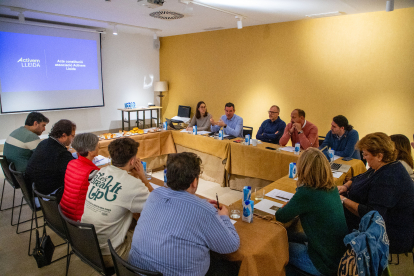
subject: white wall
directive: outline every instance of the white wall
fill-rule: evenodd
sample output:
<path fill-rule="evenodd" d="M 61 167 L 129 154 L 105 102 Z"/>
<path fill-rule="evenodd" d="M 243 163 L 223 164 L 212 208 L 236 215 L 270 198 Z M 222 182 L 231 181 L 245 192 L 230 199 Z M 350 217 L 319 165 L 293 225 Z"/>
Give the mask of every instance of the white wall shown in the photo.
<path fill-rule="evenodd" d="M 151 85 L 149 88 L 144 88 L 144 78 L 146 78 L 148 83 L 152 74 L 154 81 L 159 81 L 159 51 L 153 48 L 153 40 L 152 36 L 146 36 L 135 34 L 120 33 L 116 36 L 108 33 L 102 36 L 102 58 L 103 82 L 105 106 L 98 108 L 78 109 L 72 110 L 50 111 L 41 112 L 51 120 L 42 136 L 47 135 L 51 129 L 52 125 L 60 119 L 68 119 L 74 121 L 77 125 L 77 133 L 83 132 L 107 130 L 121 127 L 121 112 L 116 108 L 122 108 L 125 102 L 135 102 L 137 106 L 147 106 L 149 102 L 158 104 L 158 96 L 156 99 Z M 0 115 L 0 144 L 4 143 L 4 139 L 15 129 L 23 125 L 28 113 L 21 113 L 19 114 L 8 114 Z M 131 119 L 137 117 L 131 113 Z M 149 119 L 149 111 L 145 116 Z"/>

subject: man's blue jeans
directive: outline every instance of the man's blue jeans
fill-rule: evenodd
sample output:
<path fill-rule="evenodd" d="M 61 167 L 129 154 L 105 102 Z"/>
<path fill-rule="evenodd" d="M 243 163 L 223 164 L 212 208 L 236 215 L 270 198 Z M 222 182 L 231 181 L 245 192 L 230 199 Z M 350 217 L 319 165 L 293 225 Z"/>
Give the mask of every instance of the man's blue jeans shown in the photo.
<path fill-rule="evenodd" d="M 312 262 L 309 256 L 308 252 L 307 243 L 304 244 L 302 243 L 289 242 L 289 263 L 294 266 L 300 269 L 301 270 L 313 275 L 319 276 L 323 276 L 315 267 Z"/>

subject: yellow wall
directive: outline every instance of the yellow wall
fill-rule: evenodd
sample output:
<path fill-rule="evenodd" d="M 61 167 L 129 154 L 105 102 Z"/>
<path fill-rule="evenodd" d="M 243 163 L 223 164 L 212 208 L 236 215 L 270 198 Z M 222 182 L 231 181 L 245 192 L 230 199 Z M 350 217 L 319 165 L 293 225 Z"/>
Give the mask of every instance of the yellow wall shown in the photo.
<path fill-rule="evenodd" d="M 372 132 L 381 131 L 388 134 L 403 133 L 412 140 L 414 126 L 414 8 L 396 10 L 392 12 L 379 12 L 290 22 L 249 27 L 168 37 L 161 39 L 160 60 L 160 79 L 169 82 L 170 89 L 163 100 L 164 116 L 168 118 L 177 114 L 178 105 L 189 105 L 194 110 L 199 99 L 205 101 L 209 112 L 217 119 L 224 114 L 224 104 L 230 101 L 235 104 L 237 114 L 244 118 L 244 125 L 253 126 L 255 135 L 262 121 L 267 118 L 267 111 L 271 105 L 276 104 L 281 107 L 281 118 L 286 121 L 290 121 L 290 113 L 295 107 L 306 110 L 306 118 L 319 127 L 319 135 L 325 135 L 329 129 L 333 116 L 341 114 L 346 116 L 351 124 L 359 131 L 361 137 Z"/>

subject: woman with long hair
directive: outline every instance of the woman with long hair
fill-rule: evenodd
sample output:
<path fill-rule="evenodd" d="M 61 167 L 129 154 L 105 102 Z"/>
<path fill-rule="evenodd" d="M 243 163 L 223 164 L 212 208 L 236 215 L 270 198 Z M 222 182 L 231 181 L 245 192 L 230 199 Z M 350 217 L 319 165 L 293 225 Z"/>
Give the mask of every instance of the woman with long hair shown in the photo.
<path fill-rule="evenodd" d="M 396 160 L 400 161 L 403 165 L 412 179 L 414 180 L 413 163 L 413 159 L 411 149 L 410 140 L 404 135 L 400 134 L 390 135 L 391 140 L 394 142 L 396 150 L 397 150 L 397 156 Z"/>
<path fill-rule="evenodd" d="M 200 131 L 208 131 L 210 130 L 211 122 L 210 123 L 211 114 L 208 113 L 206 105 L 203 101 L 199 101 L 201 102 L 198 102 L 196 110 L 196 114 L 195 114 L 187 128 L 187 130 L 191 130 L 193 126 L 197 126 L 197 130 Z"/>
<path fill-rule="evenodd" d="M 329 162 L 322 152 L 315 148 L 309 148 L 301 154 L 297 164 L 298 177 L 296 193 L 287 204 L 276 212 L 276 219 L 281 222 L 287 222 L 298 216 L 299 217 L 305 234 L 294 234 L 289 236 L 289 263 L 308 273 L 315 275 L 336 275 L 340 260 L 346 250 L 343 240 L 347 232 L 347 227 L 343 209 L 336 185 L 335 185 Z"/>

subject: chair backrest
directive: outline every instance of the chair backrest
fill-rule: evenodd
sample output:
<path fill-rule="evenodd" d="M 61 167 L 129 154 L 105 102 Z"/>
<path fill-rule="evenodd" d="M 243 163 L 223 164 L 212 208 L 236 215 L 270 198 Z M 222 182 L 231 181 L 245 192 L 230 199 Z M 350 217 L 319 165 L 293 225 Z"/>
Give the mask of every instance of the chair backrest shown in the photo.
<path fill-rule="evenodd" d="M 58 203 L 56 197 L 44 195 L 38 192 L 35 187 L 35 183 L 33 183 L 32 189 L 36 196 L 38 197 L 41 207 L 44 218 L 48 226 L 63 239 L 67 240 L 66 231 L 64 227 L 64 223 L 60 215 L 58 208 Z"/>
<path fill-rule="evenodd" d="M 185 106 L 179 105 L 178 109 L 178 113 L 177 116 L 182 117 L 189 118 L 191 113 L 191 107 L 189 106 Z"/>
<path fill-rule="evenodd" d="M 326 137 L 324 136 L 319 136 L 318 135 L 319 145 L 323 145 L 322 144 L 324 141 Z"/>
<path fill-rule="evenodd" d="M 20 187 L 16 180 L 10 171 L 9 168 L 10 165 L 5 155 L 0 155 L 0 162 L 2 170 L 6 180 L 16 189 L 20 188 Z"/>
<path fill-rule="evenodd" d="M 112 245 L 110 240 L 108 238 L 108 243 L 115 269 L 116 275 L 119 276 L 134 276 L 138 274 L 138 275 L 151 276 L 160 276 L 164 275 L 162 273 L 154 272 L 149 271 L 141 269 L 130 264 L 121 258 L 116 252 Z"/>
<path fill-rule="evenodd" d="M 27 183 L 27 179 L 24 173 L 16 171 L 13 162 L 11 162 L 9 168 L 10 171 L 15 178 L 21 189 L 23 196 L 23 197 L 32 211 L 36 209 L 37 209 L 34 204 L 34 200 L 31 187 Z"/>
<path fill-rule="evenodd" d="M 253 131 L 253 127 L 245 126 L 243 126 L 243 137 L 245 137 L 245 135 L 250 134 L 250 138 L 254 138 L 252 137 Z"/>
<path fill-rule="evenodd" d="M 81 260 L 89 265 L 97 271 L 106 274 L 107 269 L 105 267 L 101 252 L 94 225 L 84 223 L 76 222 L 68 218 L 62 213 L 61 207 L 59 204 L 58 208 L 60 215 L 64 222 L 64 226 L 66 231 L 66 235 L 71 245 L 73 251 Z"/>

